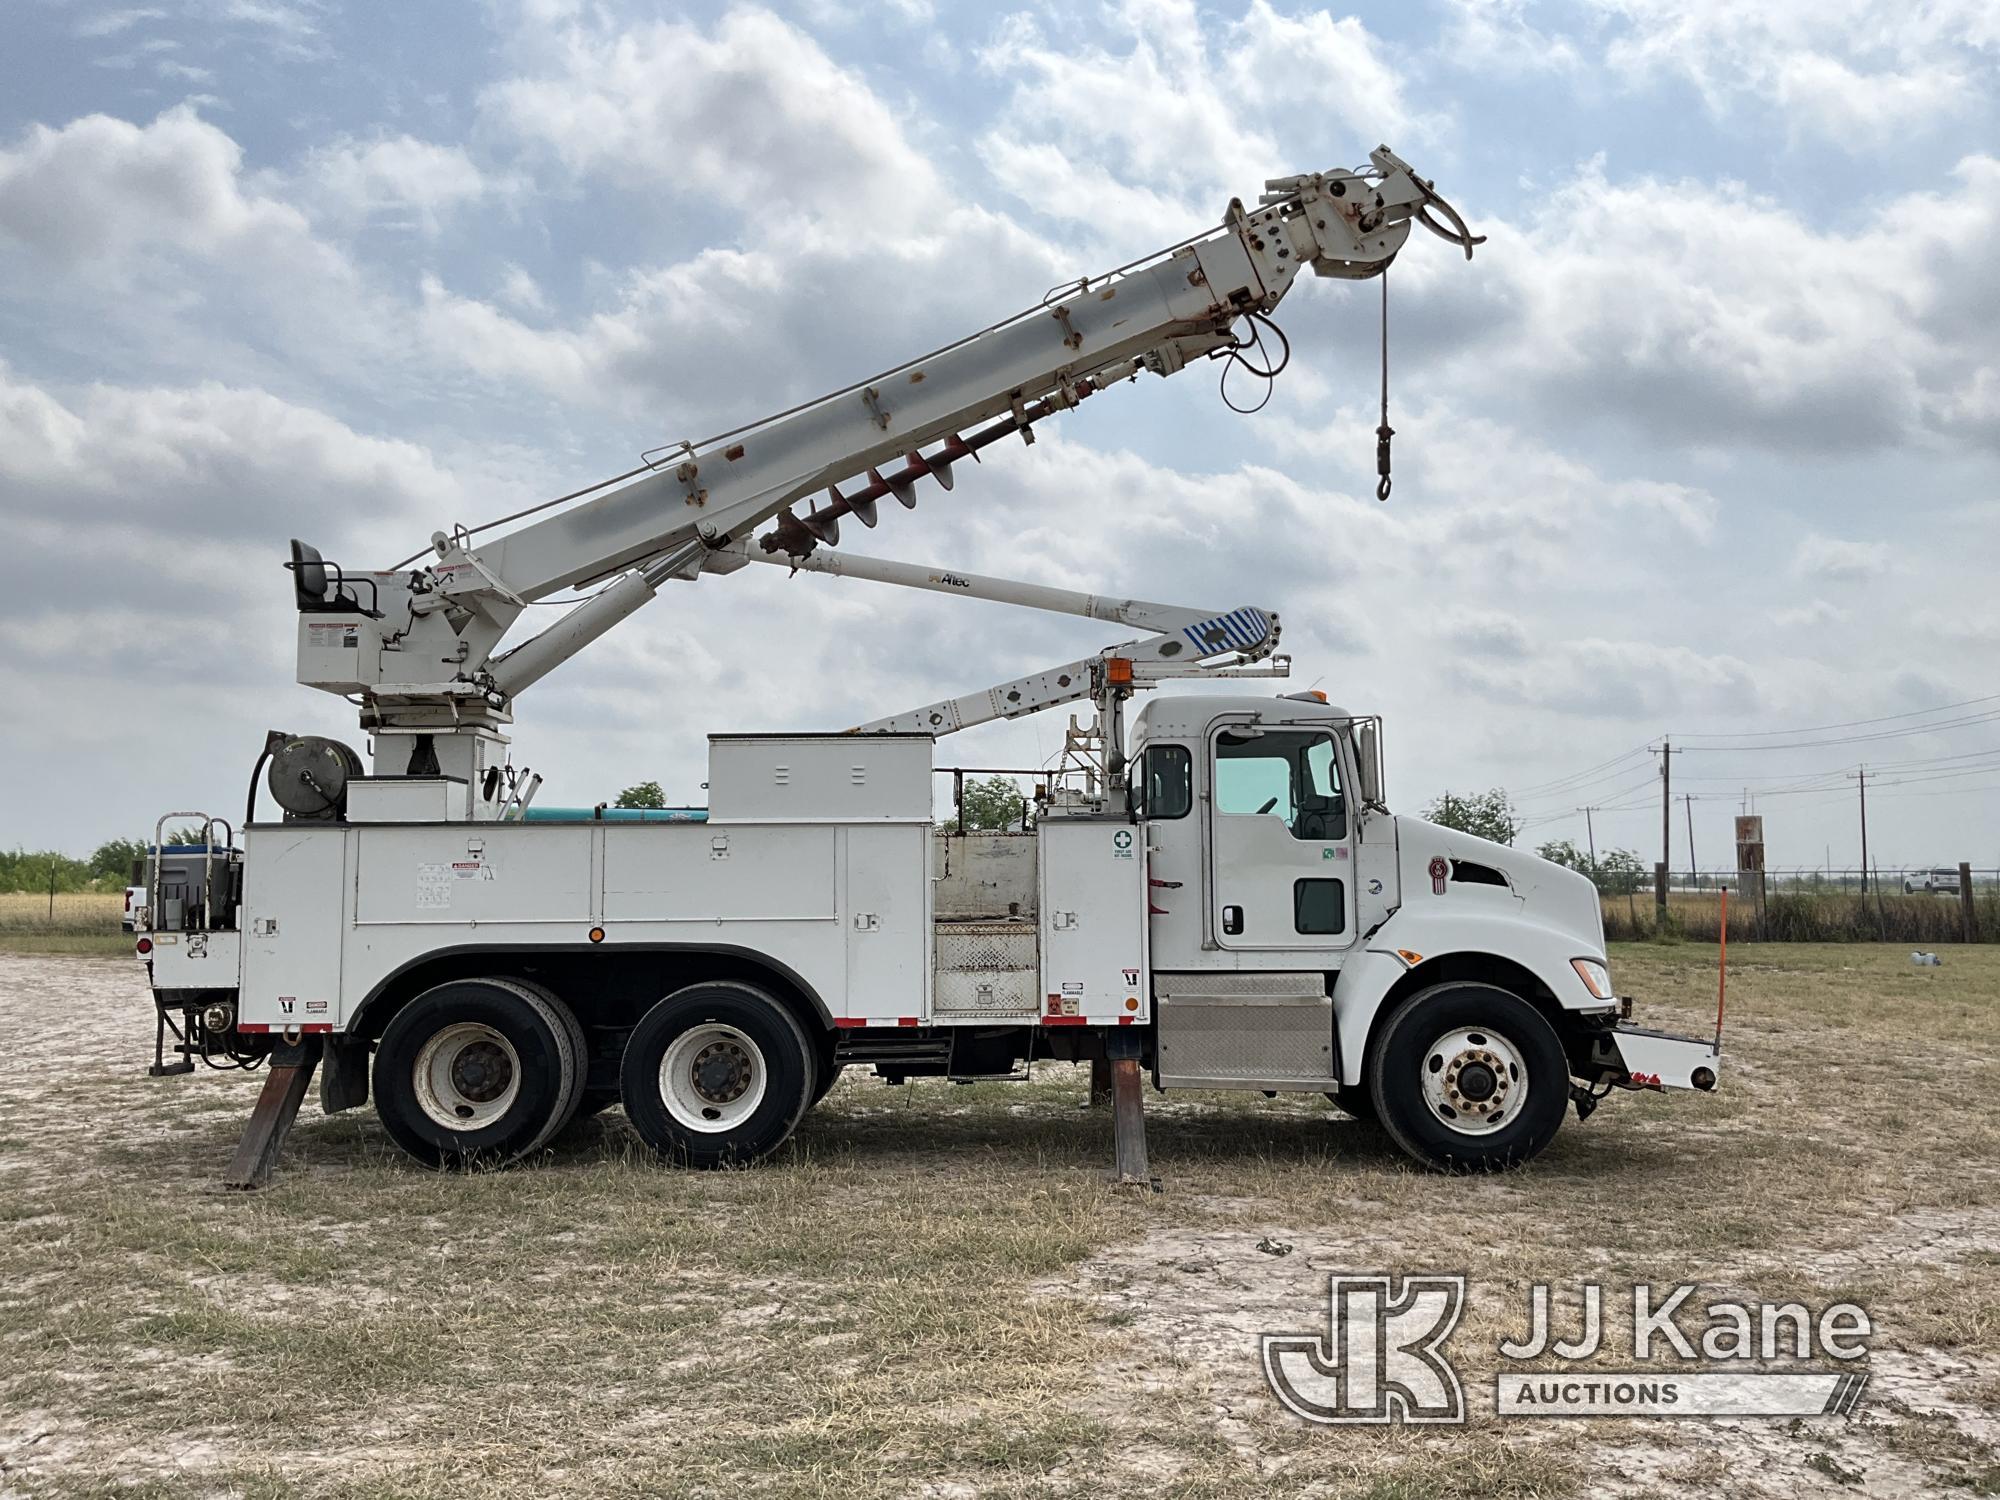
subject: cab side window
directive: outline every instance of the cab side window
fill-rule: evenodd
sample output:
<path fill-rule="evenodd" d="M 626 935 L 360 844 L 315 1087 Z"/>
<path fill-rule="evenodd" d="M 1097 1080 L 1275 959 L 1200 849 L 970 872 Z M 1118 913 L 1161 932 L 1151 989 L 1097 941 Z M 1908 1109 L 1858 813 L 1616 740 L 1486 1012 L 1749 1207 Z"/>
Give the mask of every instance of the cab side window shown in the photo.
<path fill-rule="evenodd" d="M 1149 819 L 1173 819 L 1185 816 L 1192 806 L 1192 758 L 1187 746 L 1164 744 L 1148 747 L 1143 757 L 1142 776 L 1143 815 Z"/>
<path fill-rule="evenodd" d="M 1214 805 L 1217 815 L 1280 817 L 1294 838 L 1307 841 L 1332 841 L 1346 837 L 1347 817 L 1333 737 L 1323 731 L 1281 730 L 1252 735 L 1223 731 L 1215 740 Z"/>

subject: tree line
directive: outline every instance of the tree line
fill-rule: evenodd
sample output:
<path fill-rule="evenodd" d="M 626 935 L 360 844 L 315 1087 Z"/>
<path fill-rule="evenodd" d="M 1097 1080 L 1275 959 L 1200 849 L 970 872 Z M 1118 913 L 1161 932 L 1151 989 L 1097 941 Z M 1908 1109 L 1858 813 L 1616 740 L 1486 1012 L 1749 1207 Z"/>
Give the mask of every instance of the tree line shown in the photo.
<path fill-rule="evenodd" d="M 131 882 L 132 870 L 148 857 L 149 842 L 136 839 L 110 839 L 96 847 L 89 855 L 80 858 L 52 850 L 0 850 L 0 891 L 69 892 L 120 889 Z M 195 827 L 168 831 L 167 844 L 201 844 L 201 831 Z"/>
<path fill-rule="evenodd" d="M 1471 795 L 1446 792 L 1423 809 L 1420 815 L 1427 821 L 1500 844 L 1513 845 L 1524 826 L 1504 788 L 1495 788 Z M 1590 877 L 1604 893 L 1618 895 L 1637 891 L 1648 877 L 1648 868 L 1635 850 L 1613 847 L 1595 855 L 1567 839 L 1544 842 L 1534 849 L 1539 856 Z"/>

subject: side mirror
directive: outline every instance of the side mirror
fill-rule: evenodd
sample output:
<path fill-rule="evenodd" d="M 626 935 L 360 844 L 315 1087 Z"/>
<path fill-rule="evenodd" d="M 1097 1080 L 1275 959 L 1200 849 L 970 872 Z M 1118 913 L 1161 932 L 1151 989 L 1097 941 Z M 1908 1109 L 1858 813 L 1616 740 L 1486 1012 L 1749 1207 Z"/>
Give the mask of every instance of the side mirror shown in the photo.
<path fill-rule="evenodd" d="M 1384 808 L 1378 731 L 1376 725 L 1370 723 L 1362 725 L 1357 738 L 1358 772 L 1363 805 L 1375 809 Z"/>

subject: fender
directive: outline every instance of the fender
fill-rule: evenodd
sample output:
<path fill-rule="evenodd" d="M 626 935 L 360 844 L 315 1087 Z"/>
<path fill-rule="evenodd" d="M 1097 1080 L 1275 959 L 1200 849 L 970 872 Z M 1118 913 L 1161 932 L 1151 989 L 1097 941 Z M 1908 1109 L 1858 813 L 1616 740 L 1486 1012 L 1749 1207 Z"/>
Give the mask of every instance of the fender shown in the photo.
<path fill-rule="evenodd" d="M 640 942 L 599 945 L 568 943 L 472 943 L 445 946 L 418 954 L 383 975 L 353 1009 L 339 1023 L 340 1032 L 359 1032 L 362 1020 L 378 1002 L 414 969 L 450 960 L 489 955 L 567 956 L 590 959 L 640 954 L 726 957 L 759 966 L 790 986 L 812 1006 L 826 1030 L 833 1027 L 832 1011 L 814 987 L 791 967 L 755 949 L 732 945 L 664 942 Z"/>
<path fill-rule="evenodd" d="M 1454 911 L 1431 905 L 1405 907 L 1381 926 L 1339 971 L 1332 996 L 1342 1083 L 1359 1084 L 1370 1032 L 1384 997 L 1407 973 L 1420 972 L 1424 964 L 1447 956 L 1478 955 L 1503 958 L 1521 966 L 1540 980 L 1565 1010 L 1602 1010 L 1608 1003 L 1592 995 L 1570 963 L 1576 957 L 1605 962 L 1601 944 L 1571 932 L 1506 912 L 1479 910 L 1468 901 Z"/>

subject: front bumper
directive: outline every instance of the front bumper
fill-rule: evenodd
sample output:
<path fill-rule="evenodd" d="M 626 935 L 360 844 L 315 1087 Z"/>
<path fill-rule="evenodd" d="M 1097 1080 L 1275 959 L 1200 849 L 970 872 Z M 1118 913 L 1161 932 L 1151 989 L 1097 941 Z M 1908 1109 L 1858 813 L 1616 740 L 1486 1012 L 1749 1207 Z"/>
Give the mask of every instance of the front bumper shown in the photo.
<path fill-rule="evenodd" d="M 1688 1037 L 1620 1023 L 1592 1037 L 1592 1065 L 1599 1081 L 1618 1087 L 1661 1090 L 1677 1088 L 1713 1091 L 1719 1082 L 1719 1052 L 1714 1040 Z"/>

